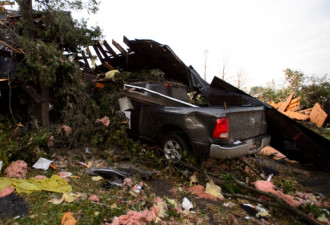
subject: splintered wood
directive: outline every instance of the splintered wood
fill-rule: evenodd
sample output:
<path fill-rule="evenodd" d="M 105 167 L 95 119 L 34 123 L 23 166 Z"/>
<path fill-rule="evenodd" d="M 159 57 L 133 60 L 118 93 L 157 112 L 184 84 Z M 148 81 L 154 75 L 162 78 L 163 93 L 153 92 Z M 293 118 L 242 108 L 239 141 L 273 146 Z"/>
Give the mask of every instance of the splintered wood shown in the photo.
<path fill-rule="evenodd" d="M 281 112 L 292 119 L 305 121 L 309 119 L 310 121 L 320 127 L 323 126 L 324 123 L 328 115 L 327 114 L 322 108 L 320 104 L 316 103 L 313 108 L 306 109 L 302 110 L 300 110 L 300 97 L 294 98 L 293 100 L 293 94 L 292 92 L 288 98 L 287 98 L 285 102 L 282 102 L 276 103 L 273 101 L 269 102 L 269 104 L 279 111 Z"/>

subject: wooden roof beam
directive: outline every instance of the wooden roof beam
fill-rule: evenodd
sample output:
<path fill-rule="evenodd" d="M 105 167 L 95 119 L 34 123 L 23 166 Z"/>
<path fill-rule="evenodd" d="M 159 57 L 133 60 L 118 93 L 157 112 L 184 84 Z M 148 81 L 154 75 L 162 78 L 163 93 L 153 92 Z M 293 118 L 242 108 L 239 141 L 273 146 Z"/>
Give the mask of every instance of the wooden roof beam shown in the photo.
<path fill-rule="evenodd" d="M 126 58 L 128 57 L 128 53 L 119 43 L 114 40 L 112 40 L 112 44 L 120 51 L 122 55 Z"/>
<path fill-rule="evenodd" d="M 106 40 L 104 40 L 103 43 L 105 47 L 114 58 L 118 58 L 118 55 L 116 53 L 110 46 Z"/>

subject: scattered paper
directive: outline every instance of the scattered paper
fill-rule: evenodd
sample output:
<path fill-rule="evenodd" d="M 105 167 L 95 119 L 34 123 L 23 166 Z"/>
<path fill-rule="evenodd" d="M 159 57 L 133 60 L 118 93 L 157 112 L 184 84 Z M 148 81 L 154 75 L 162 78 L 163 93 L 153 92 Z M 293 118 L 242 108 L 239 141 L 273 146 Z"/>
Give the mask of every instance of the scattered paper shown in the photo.
<path fill-rule="evenodd" d="M 103 177 L 99 176 L 93 176 L 91 179 L 94 181 L 99 181 L 105 179 Z"/>
<path fill-rule="evenodd" d="M 216 186 L 212 180 L 210 182 L 206 184 L 206 186 L 205 193 L 215 196 L 221 200 L 225 199 L 224 198 L 224 197 L 221 193 L 221 187 L 217 185 Z"/>
<path fill-rule="evenodd" d="M 182 208 L 185 210 L 189 211 L 193 208 L 193 204 L 190 202 L 188 198 L 184 197 L 182 204 Z"/>
<path fill-rule="evenodd" d="M 190 186 L 196 185 L 198 182 L 196 175 L 192 175 L 190 178 Z"/>
<path fill-rule="evenodd" d="M 50 165 L 53 161 L 42 157 L 40 157 L 36 163 L 32 166 L 33 168 L 38 169 L 48 170 L 48 169 Z"/>

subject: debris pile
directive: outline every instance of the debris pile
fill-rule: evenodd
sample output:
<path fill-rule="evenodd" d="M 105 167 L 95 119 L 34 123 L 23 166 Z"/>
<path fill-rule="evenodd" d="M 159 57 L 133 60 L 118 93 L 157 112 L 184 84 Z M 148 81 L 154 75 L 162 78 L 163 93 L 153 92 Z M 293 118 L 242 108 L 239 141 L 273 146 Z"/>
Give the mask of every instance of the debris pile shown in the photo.
<path fill-rule="evenodd" d="M 322 127 L 328 116 L 326 112 L 324 111 L 319 103 L 315 103 L 314 107 L 302 110 L 300 106 L 300 97 L 294 98 L 293 99 L 293 94 L 292 92 L 288 98 L 287 98 L 285 102 L 280 102 L 276 103 L 273 101 L 269 102 L 269 104 L 279 111 L 292 119 L 304 121 L 308 120 L 313 123 L 317 125 L 318 127 Z"/>

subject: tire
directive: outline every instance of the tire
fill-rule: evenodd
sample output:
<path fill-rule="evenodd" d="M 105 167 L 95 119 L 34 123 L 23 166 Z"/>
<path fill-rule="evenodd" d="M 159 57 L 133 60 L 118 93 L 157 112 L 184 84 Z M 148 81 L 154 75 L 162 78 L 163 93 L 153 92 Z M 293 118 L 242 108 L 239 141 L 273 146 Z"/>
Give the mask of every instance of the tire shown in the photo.
<path fill-rule="evenodd" d="M 172 132 L 168 134 L 161 140 L 161 146 L 164 153 L 165 158 L 174 162 L 178 162 L 178 161 L 182 160 L 189 150 L 186 143 L 183 138 L 181 132 Z"/>

